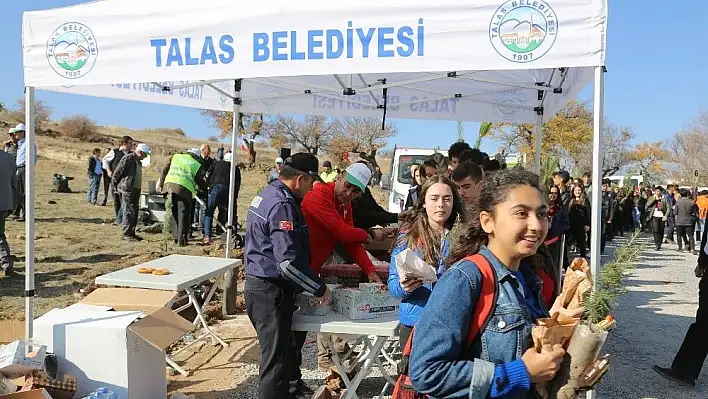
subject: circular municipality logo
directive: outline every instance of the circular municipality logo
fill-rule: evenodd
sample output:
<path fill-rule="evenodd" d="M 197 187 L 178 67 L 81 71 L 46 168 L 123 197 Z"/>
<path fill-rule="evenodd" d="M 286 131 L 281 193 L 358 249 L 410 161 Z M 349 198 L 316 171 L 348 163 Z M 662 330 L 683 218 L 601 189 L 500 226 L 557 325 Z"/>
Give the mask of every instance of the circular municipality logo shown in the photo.
<path fill-rule="evenodd" d="M 72 22 L 63 24 L 52 33 L 47 43 L 47 58 L 50 65 L 55 72 L 61 76 L 70 79 L 78 79 L 90 72 L 94 65 L 98 54 L 98 49 L 96 41 L 93 34 L 89 28 L 82 24 Z"/>
<path fill-rule="evenodd" d="M 226 81 L 216 83 L 216 87 L 222 91 L 217 91 L 219 98 L 219 102 L 222 107 L 226 107 L 231 104 L 232 106 L 233 102 L 232 97 L 227 96 L 221 92 L 229 93 L 229 95 L 233 96 L 234 87 L 233 83 Z"/>
<path fill-rule="evenodd" d="M 550 50 L 554 43 L 557 35 L 558 23 L 554 10 L 543 0 L 516 0 L 507 1 L 496 10 L 490 24 L 489 33 L 491 42 L 496 51 L 503 57 L 511 61 L 521 63 L 531 62 L 540 58 Z"/>
<path fill-rule="evenodd" d="M 283 96 L 285 95 L 285 90 L 278 86 L 267 84 L 258 84 L 256 91 L 260 101 L 263 105 L 266 110 L 270 111 L 274 110 L 281 101 Z"/>
<path fill-rule="evenodd" d="M 514 89 L 510 90 L 502 91 L 496 93 L 493 100 L 495 110 L 505 119 L 509 119 L 521 111 L 526 104 L 526 99 L 524 95 L 520 90 Z M 509 104 L 508 106 L 502 104 Z"/>

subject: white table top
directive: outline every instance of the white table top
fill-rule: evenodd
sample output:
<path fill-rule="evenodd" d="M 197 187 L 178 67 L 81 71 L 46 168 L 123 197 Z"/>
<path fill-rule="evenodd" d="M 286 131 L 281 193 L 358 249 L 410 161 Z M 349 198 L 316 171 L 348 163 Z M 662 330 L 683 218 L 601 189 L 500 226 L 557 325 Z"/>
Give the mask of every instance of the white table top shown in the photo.
<path fill-rule="evenodd" d="M 240 259 L 231 259 L 212 257 L 177 255 L 171 255 L 165 257 L 100 276 L 95 279 L 96 284 L 160 290 L 179 291 L 208 279 L 216 277 L 243 264 Z M 161 276 L 137 273 L 137 269 L 141 267 L 170 270 L 171 274 Z"/>
<path fill-rule="evenodd" d="M 339 313 L 332 310 L 325 316 L 304 315 L 296 314 L 295 313 L 291 329 L 297 331 L 319 332 L 340 334 L 363 335 L 371 335 L 389 337 L 393 337 L 397 336 L 399 324 L 398 315 L 366 320 L 351 320 Z"/>

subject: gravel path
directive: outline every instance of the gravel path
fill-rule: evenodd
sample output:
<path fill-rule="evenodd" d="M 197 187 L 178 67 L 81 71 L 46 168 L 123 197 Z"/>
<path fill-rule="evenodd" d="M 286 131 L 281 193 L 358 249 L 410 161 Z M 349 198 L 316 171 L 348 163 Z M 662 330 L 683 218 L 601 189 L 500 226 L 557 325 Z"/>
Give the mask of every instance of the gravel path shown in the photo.
<path fill-rule="evenodd" d="M 704 372 L 697 382 L 697 388 L 689 389 L 663 379 L 651 370 L 652 365 L 670 366 L 689 326 L 694 320 L 698 299 L 698 280 L 693 273 L 698 256 L 687 253 L 678 253 L 676 244 L 664 244 L 662 251 L 654 251 L 651 237 L 647 235 L 639 238 L 645 248 L 633 273 L 625 282 L 629 291 L 622 296 L 614 312 L 618 325 L 610 333 L 602 352 L 611 354 L 612 365 L 597 392 L 597 398 L 635 399 L 646 398 L 671 399 L 708 398 L 708 378 Z"/>

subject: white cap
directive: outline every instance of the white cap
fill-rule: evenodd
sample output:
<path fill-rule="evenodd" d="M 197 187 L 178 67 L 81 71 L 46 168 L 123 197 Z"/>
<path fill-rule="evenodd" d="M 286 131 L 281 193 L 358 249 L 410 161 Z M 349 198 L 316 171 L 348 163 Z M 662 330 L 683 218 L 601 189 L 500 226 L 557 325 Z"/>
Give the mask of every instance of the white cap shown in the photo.
<path fill-rule="evenodd" d="M 14 128 L 11 128 L 9 132 L 10 133 L 14 133 L 27 131 L 26 130 L 25 124 L 21 123 Z"/>
<path fill-rule="evenodd" d="M 224 154 L 223 159 L 224 157 L 224 161 L 229 162 L 231 162 L 233 158 L 233 154 L 229 152 L 229 153 Z"/>
<path fill-rule="evenodd" d="M 199 148 L 191 148 L 187 150 L 187 152 L 199 157 L 200 155 L 201 157 L 201 152 Z"/>
<path fill-rule="evenodd" d="M 346 168 L 346 178 L 349 183 L 355 185 L 363 191 L 365 191 L 368 184 L 371 178 L 372 174 L 371 170 L 364 164 L 360 163 L 355 163 Z"/>
<path fill-rule="evenodd" d="M 143 143 L 139 143 L 136 148 L 136 150 L 146 154 L 149 155 L 151 154 L 151 150 L 148 144 Z"/>
<path fill-rule="evenodd" d="M 281 164 L 284 163 L 283 159 L 281 157 L 277 157 L 275 160 L 276 165 L 277 164 Z"/>

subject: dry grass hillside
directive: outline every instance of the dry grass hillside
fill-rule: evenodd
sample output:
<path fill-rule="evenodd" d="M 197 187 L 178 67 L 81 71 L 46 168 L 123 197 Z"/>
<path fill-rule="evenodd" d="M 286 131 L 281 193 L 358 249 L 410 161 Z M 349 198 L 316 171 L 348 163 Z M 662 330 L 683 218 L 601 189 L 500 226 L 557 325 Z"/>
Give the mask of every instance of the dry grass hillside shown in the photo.
<path fill-rule="evenodd" d="M 198 146 L 206 141 L 184 137 L 169 129 L 133 130 L 120 127 L 98 127 L 98 142 L 86 142 L 66 137 L 57 123 L 49 122 L 37 138 L 39 159 L 36 170 L 35 195 L 36 222 L 35 247 L 36 288 L 37 293 L 35 314 L 41 314 L 52 308 L 67 305 L 76 301 L 77 292 L 91 284 L 96 276 L 163 256 L 176 253 L 212 256 L 223 256 L 223 250 L 216 246 L 206 247 L 194 244 L 181 249 L 161 234 L 143 234 L 145 241 L 138 243 L 129 243 L 121 240 L 120 228 L 112 224 L 114 217 L 112 202 L 109 197 L 108 207 L 92 206 L 85 199 L 87 185 L 86 172 L 87 160 L 93 148 L 114 147 L 120 136 L 129 135 L 136 140 L 150 144 L 153 149 L 152 165 L 144 171 L 144 191 L 149 180 L 157 180 L 158 173 L 165 164 L 168 153 Z M 246 205 L 265 184 L 267 170 L 277 155 L 274 149 L 258 148 L 259 165 L 242 171 L 243 180 L 240 195 L 239 219 L 244 220 Z M 24 318 L 24 278 L 1 278 L 0 283 L 0 318 Z M 16 258 L 16 271 L 24 276 L 24 223 L 7 220 L 6 232 L 13 254 Z M 51 193 L 54 172 L 74 177 L 70 184 L 73 194 Z M 0 113 L 0 129 L 5 129 L 13 123 L 8 114 Z M 382 168 L 388 168 L 388 161 L 381 162 Z M 99 192 L 99 202 L 103 196 L 102 186 Z M 377 190 L 377 196 L 383 199 L 382 193 Z M 217 143 L 211 143 L 214 150 Z"/>

